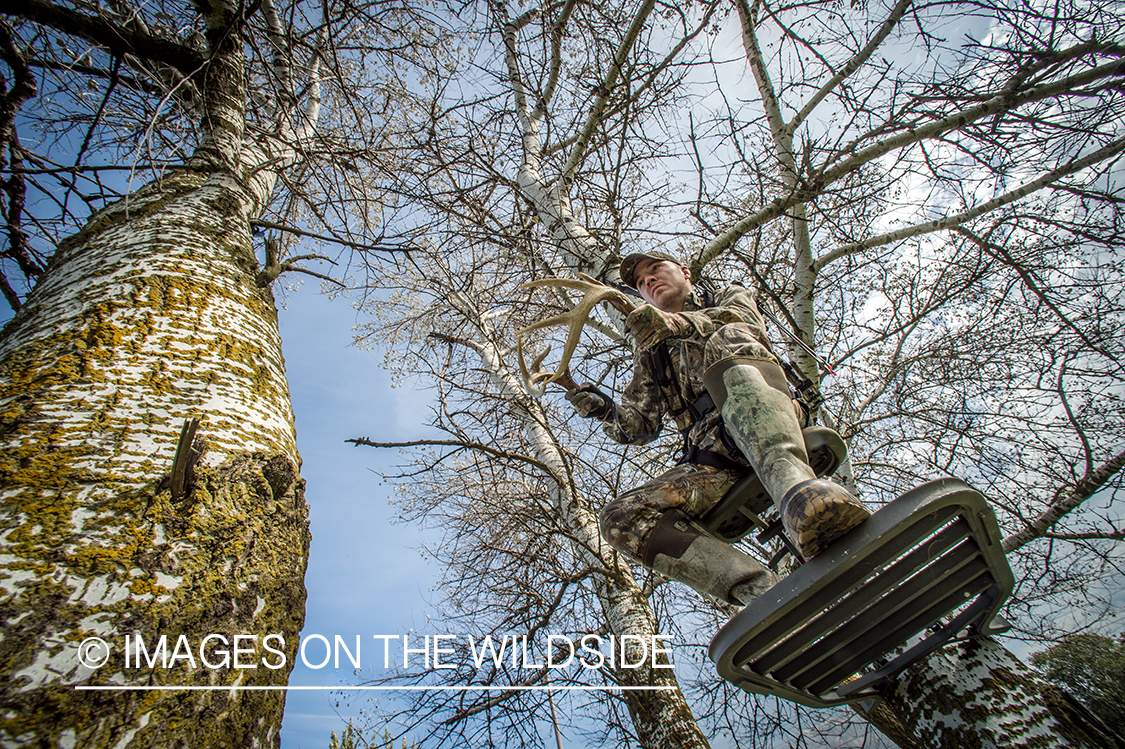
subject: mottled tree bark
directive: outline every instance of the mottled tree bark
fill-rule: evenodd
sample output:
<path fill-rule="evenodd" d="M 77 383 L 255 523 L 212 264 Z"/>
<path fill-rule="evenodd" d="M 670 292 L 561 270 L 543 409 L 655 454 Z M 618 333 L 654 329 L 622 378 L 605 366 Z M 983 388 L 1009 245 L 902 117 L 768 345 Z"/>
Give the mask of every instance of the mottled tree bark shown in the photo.
<path fill-rule="evenodd" d="M 102 211 L 58 252 L 52 266 L 0 338 L 0 518 L 3 533 L 0 675 L 0 743 L 7 745 L 138 747 L 177 746 L 277 746 L 284 696 L 278 691 L 83 691 L 76 686 L 284 685 L 292 667 L 305 608 L 303 580 L 310 536 L 272 294 L 256 285 L 245 194 L 228 178 L 181 171 Z M 201 419 L 194 452 L 203 455 L 189 471 L 181 497 L 170 494 L 170 473 L 184 419 Z M 79 661 L 79 643 L 97 636 L 110 646 L 109 661 L 95 670 Z M 200 655 L 204 637 L 224 635 L 232 658 L 235 635 L 245 635 L 238 664 L 223 661 L 221 640 L 212 640 Z M 124 650 L 126 636 L 142 636 L 153 664 Z M 162 634 L 170 661 L 153 655 Z"/>
<path fill-rule="evenodd" d="M 639 641 L 651 642 L 652 635 L 659 634 L 655 615 L 649 602 L 625 560 L 602 540 L 597 517 L 588 499 L 575 492 L 573 482 L 564 480 L 568 473 L 566 462 L 555 440 L 544 426 L 549 421 L 541 403 L 529 400 L 526 391 L 516 373 L 506 367 L 498 351 L 486 344 L 467 342 L 480 356 L 482 363 L 500 392 L 523 407 L 511 410 L 521 418 L 523 430 L 534 447 L 533 457 L 549 468 L 556 478 L 553 488 L 554 499 L 558 512 L 569 532 L 573 553 L 591 568 L 610 570 L 611 574 L 595 576 L 596 588 L 609 630 L 615 637 L 632 636 L 626 645 L 626 663 L 646 662 L 645 655 L 639 651 Z M 646 664 L 636 668 L 615 668 L 614 675 L 622 686 L 664 688 L 622 691 L 623 696 L 642 746 L 647 748 L 708 749 L 710 745 L 695 719 L 671 668 L 656 668 L 649 658 Z M 468 300 L 464 300 L 457 308 L 468 316 L 476 316 Z"/>
<path fill-rule="evenodd" d="M 84 229 L 59 247 L 50 267 L 0 340 L 0 436 L 4 443 L 0 483 L 5 544 L 2 661 L 6 714 L 0 733 L 6 743 L 36 742 L 67 746 L 276 746 L 284 699 L 280 692 L 85 691 L 78 686 L 285 685 L 304 615 L 303 577 L 310 537 L 273 297 L 258 285 L 249 224 L 269 189 L 252 192 L 233 170 L 242 156 L 234 143 L 208 137 L 196 170 L 174 173 L 95 215 Z M 173 496 L 171 475 L 182 423 L 191 417 L 201 421 L 182 491 Z M 214 105 L 212 124 L 239 121 L 241 76 L 233 73 L 222 87 L 229 106 Z M 96 670 L 80 662 L 79 645 L 88 637 L 99 637 L 110 647 L 109 660 Z M 126 651 L 126 636 L 143 638 L 148 656 Z M 237 70 L 238 49 L 219 55 L 228 74 Z M 155 656 L 162 635 L 167 638 L 164 655 Z M 233 662 L 235 644 L 246 651 Z"/>
<path fill-rule="evenodd" d="M 0 335 L 0 622 L 0 745 L 83 747 L 277 747 L 286 685 L 304 618 L 304 584 L 310 533 L 274 301 L 267 284 L 260 284 L 249 224 L 266 206 L 280 170 L 291 164 L 298 135 L 283 128 L 288 142 L 251 141 L 246 135 L 245 6 L 221 0 L 205 7 L 208 53 L 191 67 L 204 83 L 200 141 L 186 169 L 175 170 L 95 214 L 81 231 L 60 244 L 26 301 Z M 180 440 L 185 420 L 199 420 L 193 441 Z M 313 84 L 306 126 L 314 126 L 318 89 Z M 282 121 L 291 114 L 291 101 L 273 111 Z M 109 650 L 85 650 L 95 637 Z M 169 687 L 219 687 L 215 690 L 159 689 Z"/>
<path fill-rule="evenodd" d="M 909 669 L 899 678 L 893 692 L 870 712 L 861 707 L 856 710 L 902 748 L 929 747 L 948 749 L 964 747 L 1047 746 L 1117 747 L 1116 738 L 1061 696 L 1059 690 L 1043 682 L 1030 669 L 992 639 L 986 638 L 942 650 Z M 774 146 L 772 155 L 780 170 L 779 201 L 794 201 L 789 209 L 793 248 L 793 319 L 806 343 L 812 343 L 817 323 L 813 300 L 820 272 L 833 256 L 814 259 L 805 198 L 794 200 L 802 191 L 793 134 L 828 92 L 865 63 L 898 24 L 912 3 L 900 0 L 864 46 L 787 121 L 758 39 L 761 6 L 740 0 L 736 3 L 747 62 L 754 76 Z M 820 382 L 818 367 L 804 351 L 795 348 L 790 354 L 813 381 Z M 722 235 L 707 246 L 703 256 L 714 256 L 731 238 Z M 817 158 L 812 153 L 804 153 L 805 160 Z"/>
<path fill-rule="evenodd" d="M 983 638 L 944 649 L 905 672 L 885 701 L 870 711 L 857 710 L 900 746 L 951 749 L 966 747 L 1081 747 L 1120 748 L 1122 741 L 1058 687 L 1049 684 L 991 638 Z"/>

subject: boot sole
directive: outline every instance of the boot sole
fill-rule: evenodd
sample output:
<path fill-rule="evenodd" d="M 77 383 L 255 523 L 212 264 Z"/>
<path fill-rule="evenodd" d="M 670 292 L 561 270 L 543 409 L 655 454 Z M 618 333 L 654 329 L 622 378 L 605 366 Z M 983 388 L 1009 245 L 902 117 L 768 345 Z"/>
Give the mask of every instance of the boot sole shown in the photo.
<path fill-rule="evenodd" d="M 812 501 L 810 507 L 805 509 L 811 517 L 792 536 L 805 559 L 814 557 L 847 533 L 857 527 L 871 515 L 862 505 L 841 500 L 832 501 L 818 498 Z"/>

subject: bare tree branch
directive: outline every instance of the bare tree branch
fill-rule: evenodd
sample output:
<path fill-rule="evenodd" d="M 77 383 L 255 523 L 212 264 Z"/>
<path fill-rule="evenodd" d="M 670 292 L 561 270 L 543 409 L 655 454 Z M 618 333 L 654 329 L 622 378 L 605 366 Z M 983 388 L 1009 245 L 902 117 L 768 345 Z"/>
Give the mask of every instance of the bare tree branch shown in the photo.
<path fill-rule="evenodd" d="M 816 260 L 814 266 L 818 273 L 829 264 L 848 254 L 961 225 L 981 216 L 991 213 L 1002 207 L 1054 184 L 1062 178 L 1094 165 L 1108 161 L 1125 150 L 1125 138 L 1121 138 L 1081 158 L 1075 159 L 1017 188 L 965 211 L 929 222 L 917 224 L 833 249 Z"/>
<path fill-rule="evenodd" d="M 419 440 L 403 442 L 382 442 L 372 441 L 366 438 L 352 438 L 344 441 L 351 444 L 384 448 L 397 448 L 427 446 L 452 446 L 461 449 L 475 450 L 507 460 L 513 460 L 526 463 L 540 469 L 554 479 L 560 480 L 555 471 L 545 464 L 529 456 L 518 454 L 495 448 L 486 444 L 453 440 Z"/>
<path fill-rule="evenodd" d="M 190 77 L 199 72 L 207 61 L 205 57 L 189 47 L 164 38 L 137 32 L 99 17 L 86 15 L 45 0 L 26 0 L 20 4 L 19 15 L 30 20 L 105 47 L 121 55 L 130 54 L 140 58 L 156 60 L 173 66 L 185 76 Z"/>
<path fill-rule="evenodd" d="M 1087 472 L 1079 482 L 1066 490 L 1058 492 L 1049 507 L 1023 529 L 1006 537 L 1003 542 L 1004 553 L 1010 553 L 1036 539 L 1047 535 L 1050 529 L 1061 519 L 1091 497 L 1108 483 L 1112 477 L 1125 468 L 1125 449 L 1092 471 Z"/>

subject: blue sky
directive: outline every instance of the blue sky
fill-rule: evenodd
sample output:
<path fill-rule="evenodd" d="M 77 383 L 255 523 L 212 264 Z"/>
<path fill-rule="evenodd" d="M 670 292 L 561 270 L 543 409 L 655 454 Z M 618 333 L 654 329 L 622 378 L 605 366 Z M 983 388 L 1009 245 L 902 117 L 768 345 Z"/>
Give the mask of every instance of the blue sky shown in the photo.
<path fill-rule="evenodd" d="M 429 395 L 404 386 L 392 390 L 388 374 L 381 367 L 383 353 L 354 348 L 352 328 L 360 321 L 347 298 L 329 299 L 310 281 L 294 292 L 277 294 L 286 368 L 293 401 L 313 537 L 306 582 L 308 592 L 305 634 L 318 633 L 333 641 L 336 634 L 353 643 L 356 635 L 362 635 L 364 667 L 374 662 L 374 634 L 399 634 L 424 622 L 438 570 L 416 551 L 424 532 L 416 525 L 393 524 L 394 510 L 389 504 L 393 487 L 382 483 L 378 471 L 390 469 L 399 458 L 398 451 L 353 446 L 344 441 L 357 436 L 386 441 L 406 440 L 426 435 Z M 357 712 L 364 700 L 353 700 L 354 708 L 335 707 L 340 694 L 324 691 L 290 691 L 282 729 L 282 749 L 327 748 L 330 732 L 342 730 L 347 716 Z M 358 682 L 350 667 L 310 669 L 299 661 L 290 678 L 290 685 L 327 686 Z M 309 662 L 319 660 L 309 650 Z"/>
<path fill-rule="evenodd" d="M 363 667 L 378 669 L 384 652 L 371 635 L 401 635 L 413 628 L 441 631 L 440 622 L 428 623 L 438 593 L 432 590 L 441 570 L 417 551 L 421 542 L 436 543 L 440 536 L 415 524 L 395 524 L 391 485 L 381 483 L 380 471 L 393 472 L 400 452 L 346 444 L 345 440 L 360 436 L 382 441 L 402 441 L 440 434 L 428 426 L 433 394 L 404 385 L 392 390 L 380 350 L 360 350 L 353 345 L 354 326 L 363 321 L 346 298 L 328 299 L 311 280 L 292 293 L 275 288 L 288 380 L 292 396 L 313 538 L 306 581 L 308 596 L 304 635 L 319 634 L 331 641 L 338 634 L 351 644 L 361 635 Z M 281 733 L 282 749 L 327 749 L 331 731 L 341 732 L 350 716 L 357 716 L 356 727 L 364 723 L 369 698 L 387 700 L 394 695 L 351 692 L 347 700 L 340 692 L 295 690 L 289 691 Z M 316 669 L 306 667 L 298 657 L 289 686 L 336 686 L 361 682 L 349 663 Z M 555 741 L 545 715 L 538 728 L 549 746 Z M 563 749 L 584 746 L 563 732 Z M 559 711 L 568 712 L 569 700 L 559 696 Z M 319 661 L 324 649 L 314 656 L 310 645 L 308 661 Z"/>
<path fill-rule="evenodd" d="M 313 280 L 292 291 L 280 289 L 298 279 L 282 277 L 275 286 L 288 382 L 292 398 L 313 537 L 306 579 L 307 598 L 304 636 L 315 633 L 332 640 L 338 635 L 351 644 L 359 634 L 363 647 L 361 664 L 368 669 L 381 663 L 382 650 L 371 635 L 401 635 L 413 628 L 427 629 L 427 615 L 433 615 L 434 585 L 441 570 L 417 551 L 424 539 L 434 544 L 440 537 L 416 524 L 394 523 L 393 486 L 382 482 L 380 471 L 394 472 L 400 451 L 353 446 L 344 440 L 360 436 L 382 441 L 403 441 L 437 434 L 429 427 L 431 394 L 405 385 L 392 389 L 381 351 L 355 348 L 353 327 L 362 321 L 347 298 L 329 299 Z M 281 733 L 282 749 L 327 749 L 331 732 L 341 733 L 349 717 L 357 716 L 356 726 L 364 725 L 369 693 L 351 693 L 349 700 L 330 690 L 295 690 L 288 693 Z M 289 682 L 291 686 L 334 686 L 362 683 L 349 663 L 312 670 L 298 660 Z M 0 310 L 0 326 L 11 317 L 10 309 Z M 310 648 L 308 661 L 315 662 L 321 657 Z"/>

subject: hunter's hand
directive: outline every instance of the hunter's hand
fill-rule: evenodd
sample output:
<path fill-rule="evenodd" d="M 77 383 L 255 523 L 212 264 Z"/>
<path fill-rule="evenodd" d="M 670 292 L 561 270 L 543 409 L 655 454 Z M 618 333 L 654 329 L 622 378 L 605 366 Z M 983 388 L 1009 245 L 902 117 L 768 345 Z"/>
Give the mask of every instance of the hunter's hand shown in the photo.
<path fill-rule="evenodd" d="M 616 295 L 607 299 L 606 302 L 621 314 L 627 316 L 636 310 L 636 304 L 625 294 L 618 291 Z"/>
<path fill-rule="evenodd" d="M 611 418 L 614 413 L 614 406 L 611 400 L 594 386 L 588 384 L 577 386 L 567 392 L 566 398 L 573 406 L 576 412 L 583 418 L 593 418 L 604 421 Z"/>
<path fill-rule="evenodd" d="M 683 318 L 675 313 L 665 312 L 648 303 L 637 308 L 626 317 L 626 327 L 637 343 L 638 347 L 643 350 L 653 347 L 668 338 L 686 335 L 691 331 L 690 327 Z"/>

